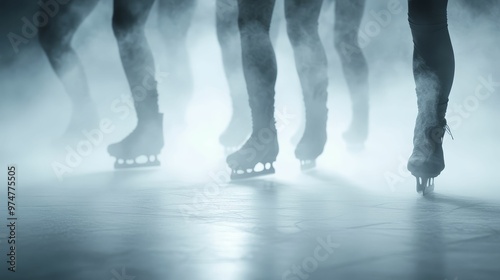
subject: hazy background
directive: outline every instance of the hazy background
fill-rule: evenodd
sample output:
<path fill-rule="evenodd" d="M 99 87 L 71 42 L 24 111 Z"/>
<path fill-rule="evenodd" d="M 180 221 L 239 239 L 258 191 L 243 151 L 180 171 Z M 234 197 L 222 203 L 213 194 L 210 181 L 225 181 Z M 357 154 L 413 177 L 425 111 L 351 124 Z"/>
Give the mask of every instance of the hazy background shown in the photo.
<path fill-rule="evenodd" d="M 414 180 L 405 169 L 406 161 L 411 152 L 413 127 L 416 114 L 416 100 L 411 69 L 412 43 L 407 18 L 407 0 L 399 0 L 400 12 L 391 15 L 391 20 L 383 27 L 379 22 L 380 32 L 373 32 L 364 48 L 369 65 L 371 108 L 370 135 L 365 152 L 358 154 L 348 154 L 341 136 L 350 121 L 350 100 L 338 57 L 333 45 L 333 9 L 324 9 L 320 25 L 324 45 L 329 57 L 330 80 L 329 95 L 329 139 L 325 152 L 317 161 L 320 167 L 342 175 L 364 187 L 383 191 L 414 192 Z M 500 173 L 499 120 L 500 86 L 493 89 L 490 95 L 482 101 L 474 97 L 474 92 L 483 79 L 500 82 L 500 55 L 498 49 L 500 41 L 500 15 L 497 1 L 465 1 L 451 0 L 449 7 L 449 24 L 456 57 L 456 78 L 450 98 L 448 117 L 455 117 L 455 122 L 450 124 L 455 140 L 445 135 L 446 170 L 436 181 L 440 188 L 467 194 L 500 195 Z M 18 164 L 25 181 L 38 180 L 57 180 L 52 168 L 54 162 L 64 162 L 66 150 L 52 147 L 51 142 L 64 132 L 70 115 L 70 102 L 35 37 L 15 53 L 7 37 L 8 32 L 20 34 L 24 17 L 31 18 L 37 8 L 37 1 L 0 0 L 0 162 L 2 166 L 12 163 Z M 178 132 L 177 143 L 168 143 L 161 156 L 163 168 L 177 171 L 165 180 L 209 180 L 208 173 L 225 170 L 223 150 L 217 139 L 227 125 L 231 112 L 228 89 L 223 72 L 221 56 L 215 33 L 215 0 L 200 0 L 194 18 L 188 39 L 194 77 L 194 92 L 187 114 L 188 127 Z M 117 127 L 114 133 L 106 135 L 104 142 L 96 147 L 69 176 L 87 173 L 112 171 L 114 159 L 107 155 L 106 146 L 111 142 L 119 141 L 132 130 L 136 122 L 135 115 L 123 121 L 110 110 L 111 103 L 121 96 L 130 94 L 111 27 L 112 1 L 103 0 L 84 22 L 72 41 L 85 67 L 92 97 L 98 105 L 101 118 L 110 118 Z M 289 177 L 301 171 L 293 155 L 294 147 L 290 140 L 296 132 L 302 119 L 302 96 L 283 19 L 276 48 L 278 64 L 277 99 L 277 111 L 291 115 L 290 119 L 279 119 L 284 125 L 279 135 L 280 147 L 276 176 Z M 155 54 L 157 67 L 162 70 L 162 43 L 157 29 L 158 13 L 155 5 L 147 26 L 148 39 Z M 361 32 L 369 32 L 368 27 L 375 19 L 374 14 L 386 10 L 390 0 L 368 0 Z M 165 109 L 164 87 L 160 84 L 160 110 Z M 459 113 L 456 106 L 465 106 L 465 112 Z"/>

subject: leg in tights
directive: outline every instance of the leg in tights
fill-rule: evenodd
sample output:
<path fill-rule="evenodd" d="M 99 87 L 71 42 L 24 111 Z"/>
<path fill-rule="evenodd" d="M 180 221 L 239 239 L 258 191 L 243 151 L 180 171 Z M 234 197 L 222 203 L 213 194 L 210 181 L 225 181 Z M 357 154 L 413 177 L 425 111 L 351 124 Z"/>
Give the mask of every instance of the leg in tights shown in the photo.
<path fill-rule="evenodd" d="M 442 147 L 442 139 L 447 128 L 445 116 L 449 97 L 454 77 L 454 55 L 447 25 L 447 0 L 409 0 L 409 19 L 414 45 L 413 68 L 416 88 L 418 111 L 414 134 L 414 149 L 408 163 L 408 168 L 416 178 L 432 178 L 438 176 L 444 168 L 444 159 Z"/>
<path fill-rule="evenodd" d="M 248 137 L 251 129 L 250 112 L 248 105 L 248 97 L 245 86 L 242 66 L 240 34 L 238 28 L 238 5 L 237 0 L 217 0 L 216 11 L 216 23 L 218 40 L 221 50 L 226 78 L 229 86 L 233 114 L 230 123 L 220 138 L 220 143 L 229 150 L 240 147 Z M 275 44 L 277 40 L 282 16 L 283 0 L 277 0 L 273 15 L 271 22 L 270 33 L 271 41 Z"/>
<path fill-rule="evenodd" d="M 155 79 L 155 67 L 152 54 L 145 35 L 144 27 L 154 0 L 145 0 L 141 1 L 129 0 L 114 0 L 113 23 L 113 30 L 118 43 L 121 59 L 132 94 L 137 115 L 138 121 L 136 129 L 122 141 L 107 147 L 110 154 L 118 159 L 131 160 L 138 156 L 143 155 L 149 156 L 158 154 L 163 146 L 162 120 L 162 116 L 159 112 L 158 105 L 158 100 L 157 83 Z"/>
<path fill-rule="evenodd" d="M 221 51 L 226 78 L 228 83 L 232 107 L 232 118 L 227 128 L 220 137 L 220 142 L 224 147 L 231 148 L 239 148 L 249 136 L 251 132 L 251 127 L 250 110 L 248 104 L 248 96 L 245 83 L 242 63 L 240 35 L 238 28 L 238 4 L 236 0 L 217 0 L 216 7 L 216 22 L 217 36 Z"/>
<path fill-rule="evenodd" d="M 287 22 L 287 32 L 294 51 L 296 67 L 299 77 L 302 89 L 305 108 L 306 124 L 304 134 L 296 149 L 295 154 L 297 158 L 303 161 L 315 160 L 323 151 L 324 146 L 326 142 L 327 102 L 327 89 L 328 85 L 327 68 L 327 61 L 326 54 L 318 33 L 318 20 L 322 6 L 323 0 L 286 0 L 285 5 L 285 15 Z"/>
<path fill-rule="evenodd" d="M 159 0 L 159 6 L 160 14 L 159 21 L 161 34 L 164 41 L 166 64 L 166 70 L 169 74 L 165 83 L 167 85 L 166 98 L 168 100 L 166 112 L 168 121 L 176 123 L 183 124 L 187 105 L 192 95 L 193 86 L 191 66 L 187 48 L 186 41 L 192 18 L 196 5 L 196 0 Z"/>
<path fill-rule="evenodd" d="M 71 44 L 74 35 L 80 25 L 83 21 L 95 7 L 99 0 L 77 0 L 67 3 L 69 4 L 59 6 L 60 11 L 50 18 L 48 24 L 40 28 L 39 33 L 39 38 L 41 46 L 46 54 L 53 69 L 63 84 L 64 88 L 71 100 L 73 113 L 65 137 L 81 137 L 81 129 L 92 129 L 98 126 L 98 118 L 96 110 L 90 97 L 86 76 L 79 58 Z"/>
<path fill-rule="evenodd" d="M 278 146 L 274 114 L 274 107 L 275 85 L 277 74 L 276 58 L 269 34 L 270 25 L 274 7 L 275 0 L 238 0 L 239 15 L 238 19 L 241 41 L 243 67 L 252 118 L 252 135 L 240 150 L 228 156 L 227 161 L 233 172 L 240 170 L 253 169 L 258 162 L 268 166 L 275 162 L 278 152 Z"/>
<path fill-rule="evenodd" d="M 349 128 L 343 135 L 346 142 L 350 145 L 362 145 L 366 139 L 368 134 L 369 107 L 368 66 L 365 58 L 358 42 L 358 33 L 363 15 L 365 6 L 365 0 L 335 0 L 334 44 L 340 57 L 345 77 L 351 97 L 352 111 L 352 120 Z"/>
<path fill-rule="evenodd" d="M 279 34 L 281 24 L 284 18 L 284 1 L 286 0 L 276 0 L 275 2 L 275 6 L 271 22 L 270 31 L 270 36 L 273 46 L 276 46 L 277 41 Z"/>

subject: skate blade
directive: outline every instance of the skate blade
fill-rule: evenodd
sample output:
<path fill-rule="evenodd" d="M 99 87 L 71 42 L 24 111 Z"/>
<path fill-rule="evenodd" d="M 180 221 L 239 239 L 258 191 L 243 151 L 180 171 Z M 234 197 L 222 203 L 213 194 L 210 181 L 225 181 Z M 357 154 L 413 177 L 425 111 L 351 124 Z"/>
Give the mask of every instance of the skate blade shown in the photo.
<path fill-rule="evenodd" d="M 160 166 L 160 162 L 156 156 L 152 156 L 145 162 L 138 162 L 135 160 L 127 159 L 129 160 L 120 159 L 115 160 L 114 168 L 117 169 L 140 168 L 143 167 L 151 167 Z"/>
<path fill-rule="evenodd" d="M 269 168 L 264 168 L 263 170 L 259 171 L 254 171 L 253 169 L 247 170 L 235 170 L 233 169 L 230 176 L 231 180 L 239 180 L 252 178 L 262 176 L 268 175 L 275 174 L 275 170 L 273 164 L 270 164 Z"/>
<path fill-rule="evenodd" d="M 301 170 L 301 171 L 305 171 L 310 170 L 316 167 L 316 160 L 300 160 Z"/>
<path fill-rule="evenodd" d="M 416 177 L 417 189 L 417 193 L 422 193 L 420 194 L 425 195 L 433 192 L 434 190 L 434 177 Z"/>

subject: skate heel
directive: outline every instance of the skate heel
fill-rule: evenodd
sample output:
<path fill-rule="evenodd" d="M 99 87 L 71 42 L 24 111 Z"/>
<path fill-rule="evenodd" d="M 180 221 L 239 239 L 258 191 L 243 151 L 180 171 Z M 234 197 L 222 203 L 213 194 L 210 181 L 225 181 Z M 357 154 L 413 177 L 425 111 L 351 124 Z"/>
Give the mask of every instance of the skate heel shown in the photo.
<path fill-rule="evenodd" d="M 231 169 L 231 179 L 234 180 L 243 179 L 267 175 L 275 173 L 274 163 L 275 163 L 279 150 L 276 134 L 274 134 L 273 137 L 264 142 L 258 140 L 258 139 L 255 135 L 251 136 L 241 149 L 232 154 L 227 157 L 227 161 L 228 165 Z"/>
<path fill-rule="evenodd" d="M 163 114 L 158 114 L 153 118 L 139 121 L 137 126 L 132 133 L 120 142 L 113 144 L 108 147 L 108 153 L 117 159 L 114 164 L 115 169 L 159 166 L 160 164 L 158 157 L 164 145 L 163 128 Z"/>
<path fill-rule="evenodd" d="M 251 134 L 251 121 L 244 118 L 233 117 L 225 131 L 223 132 L 219 138 L 219 142 L 224 148 L 227 155 L 236 151 L 242 146 Z"/>

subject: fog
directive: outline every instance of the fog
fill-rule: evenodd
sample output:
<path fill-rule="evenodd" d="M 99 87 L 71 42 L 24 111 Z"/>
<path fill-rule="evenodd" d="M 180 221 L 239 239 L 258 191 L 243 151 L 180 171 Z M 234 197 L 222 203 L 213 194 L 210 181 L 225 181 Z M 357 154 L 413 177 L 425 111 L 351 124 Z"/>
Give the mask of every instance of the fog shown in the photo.
<path fill-rule="evenodd" d="M 153 53 L 159 97 L 159 111 L 165 114 L 164 129 L 165 145 L 159 157 L 161 167 L 114 170 L 115 159 L 108 154 L 107 145 L 120 141 L 135 128 L 137 120 L 112 23 L 113 1 L 99 1 L 77 31 L 71 43 L 82 63 L 90 95 L 97 108 L 99 127 L 81 133 L 78 143 L 61 145 L 58 140 L 67 128 L 73 108 L 65 87 L 84 88 L 77 83 L 61 84 L 39 42 L 38 31 L 25 26 L 39 11 L 38 0 L 0 0 L 0 166 L 15 165 L 17 169 L 16 226 L 0 232 L 2 258 L 1 279 L 192 279 L 300 279 L 353 279 L 498 279 L 498 239 L 499 188 L 500 85 L 499 52 L 500 4 L 495 0 L 451 0 L 448 7 L 450 33 L 455 52 L 456 70 L 447 115 L 451 133 L 444 136 L 445 170 L 435 180 L 435 196 L 422 197 L 415 192 L 415 179 L 405 168 L 411 152 L 417 105 L 412 67 L 413 44 L 407 17 L 407 0 L 367 1 L 358 39 L 368 63 L 370 107 L 369 135 L 364 150 L 355 152 L 348 149 L 342 137 L 351 120 L 351 99 L 334 41 L 334 4 L 325 0 L 318 28 L 328 59 L 328 141 L 314 171 L 302 172 L 294 151 L 304 125 L 304 104 L 292 47 L 288 38 L 282 2 L 278 1 L 271 28 L 278 69 L 275 112 L 280 150 L 275 166 L 276 174 L 256 179 L 230 182 L 225 152 L 218 140 L 231 119 L 231 101 L 215 25 L 215 0 L 199 0 L 193 14 L 184 50 L 174 49 L 159 5 L 155 2 L 146 23 L 146 36 Z M 0 203 L 0 221 L 10 226 L 6 203 Z M 126 59 L 145 64 L 136 51 L 129 51 Z M 173 68 L 183 55 L 189 56 L 189 65 Z M 179 84 L 180 79 L 192 79 L 192 90 Z M 17 260 L 18 273 L 13 274 L 5 268 Z M 231 81 L 231 87 L 244 89 L 241 78 Z M 12 200 L 3 186 L 0 201 Z M 63 74 L 70 76 L 80 70 L 64 69 Z M 18 249 L 6 246 L 16 237 Z M 3 185 L 8 174 L 5 169 L 0 172 Z M 192 76 L 180 75 L 176 70 L 191 72 Z"/>
<path fill-rule="evenodd" d="M 329 75 L 328 100 L 329 114 L 327 147 L 318 160 L 318 166 L 369 188 L 381 191 L 413 191 L 414 180 L 404 168 L 412 148 L 412 136 L 417 106 L 411 69 L 412 43 L 406 14 L 407 4 L 401 1 L 368 1 L 360 32 L 360 41 L 369 66 L 370 102 L 370 132 L 365 151 L 353 154 L 347 151 L 341 136 L 348 126 L 351 116 L 349 95 L 333 40 L 333 6 L 326 2 L 320 18 L 320 32 L 328 57 Z M 456 73 L 447 116 L 454 140 L 448 134 L 444 140 L 446 169 L 438 179 L 441 188 L 460 193 L 498 194 L 498 159 L 500 155 L 497 138 L 500 127 L 497 110 L 499 70 L 498 5 L 484 1 L 475 6 L 465 1 L 451 1 L 449 5 L 449 25 L 456 58 Z M 58 180 L 53 168 L 53 162 L 63 163 L 68 152 L 65 148 L 54 148 L 53 141 L 64 132 L 71 112 L 71 103 L 35 36 L 16 46 L 12 45 L 7 35 L 11 32 L 22 34 L 23 17 L 31 18 L 37 7 L 35 1 L 2 1 L 0 90 L 2 97 L 0 104 L 1 138 L 0 152 L 2 164 L 16 163 L 34 180 Z M 160 157 L 162 163 L 161 170 L 171 170 L 175 180 L 207 180 L 207 172 L 224 169 L 225 152 L 217 141 L 231 117 L 231 105 L 215 28 L 215 1 L 199 1 L 193 17 L 187 40 L 193 84 L 192 96 L 186 98 L 188 103 L 184 125 L 174 125 L 165 128 L 166 144 Z M 107 154 L 106 145 L 123 139 L 134 127 L 137 121 L 132 109 L 119 115 L 111 109 L 114 101 L 126 106 L 130 93 L 111 26 L 112 1 L 101 1 L 75 34 L 72 44 L 83 64 L 92 98 L 98 107 L 99 116 L 110 120 L 116 129 L 106 135 L 79 164 L 63 177 L 112 171 L 114 159 Z M 277 11 L 277 35 L 275 45 L 278 67 L 276 94 L 277 123 L 281 124 L 279 133 L 280 151 L 276 165 L 277 178 L 292 178 L 300 172 L 293 150 L 303 121 L 302 95 L 282 11 Z M 154 55 L 159 86 L 160 110 L 166 113 L 178 90 L 168 84 L 172 79 L 165 57 L 166 49 L 159 26 L 160 13 L 155 3 L 148 19 L 146 33 Z M 479 93 L 475 90 L 482 85 L 488 90 Z"/>

